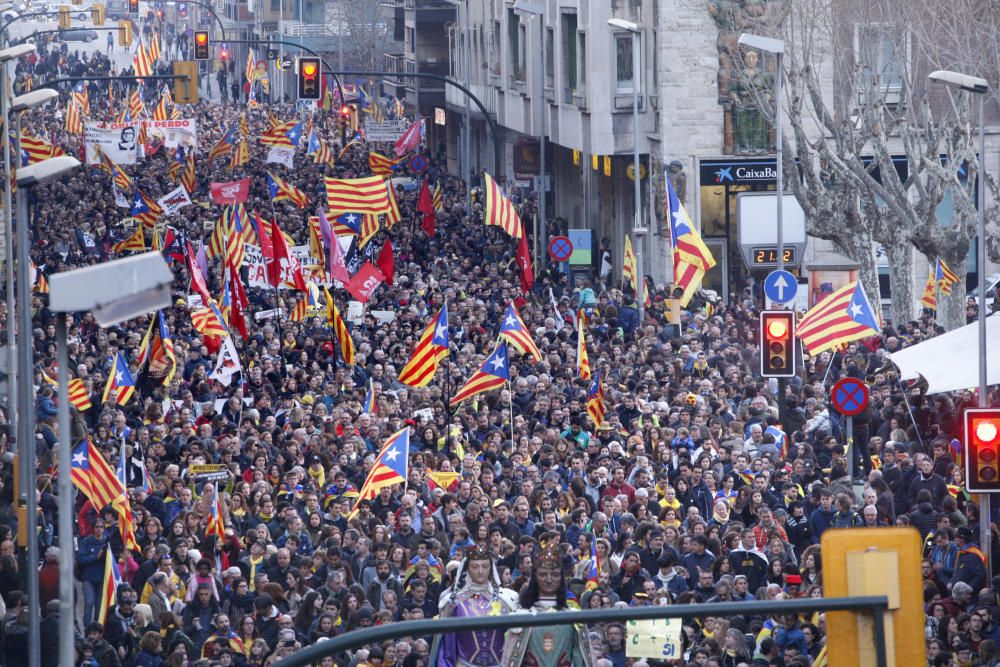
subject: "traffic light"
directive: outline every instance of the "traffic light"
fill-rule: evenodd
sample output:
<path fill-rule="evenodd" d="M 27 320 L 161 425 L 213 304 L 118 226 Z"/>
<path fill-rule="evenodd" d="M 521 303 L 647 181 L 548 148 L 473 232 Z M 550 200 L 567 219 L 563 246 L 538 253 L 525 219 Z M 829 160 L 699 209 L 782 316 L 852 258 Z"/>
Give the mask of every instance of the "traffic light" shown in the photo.
<path fill-rule="evenodd" d="M 104 25 L 105 21 L 105 5 L 101 3 L 96 3 L 91 7 L 92 15 L 92 20 L 94 25 L 99 27 Z"/>
<path fill-rule="evenodd" d="M 795 357 L 794 353 L 795 325 L 794 313 L 790 311 L 761 311 L 760 316 L 760 365 L 762 377 L 793 377 L 795 372 Z"/>
<path fill-rule="evenodd" d="M 299 57 L 297 63 L 298 100 L 319 100 L 321 96 L 321 87 L 320 83 L 321 67 L 321 59 L 312 57 Z"/>
<path fill-rule="evenodd" d="M 348 105 L 343 105 L 340 110 L 340 114 L 342 119 L 346 121 L 350 118 L 351 110 Z"/>
<path fill-rule="evenodd" d="M 209 52 L 210 46 L 209 33 L 206 31 L 195 31 L 194 36 L 194 59 L 197 61 L 205 61 L 209 60 Z"/>
<path fill-rule="evenodd" d="M 60 29 L 69 29 L 71 26 L 71 16 L 70 12 L 71 10 L 69 6 L 64 5 L 59 7 L 58 24 Z"/>
<path fill-rule="evenodd" d="M 229 52 L 227 47 L 223 45 L 220 47 L 219 56 L 220 59 L 223 64 L 227 63 L 229 58 Z"/>
<path fill-rule="evenodd" d="M 173 95 L 174 101 L 178 104 L 197 104 L 199 101 L 199 83 L 198 74 L 199 66 L 197 62 L 193 61 L 175 61 L 173 64 L 173 75 L 187 75 L 188 79 L 175 78 L 173 81 Z"/>
<path fill-rule="evenodd" d="M 132 42 L 132 24 L 130 20 L 123 20 L 118 22 L 119 32 L 119 45 L 125 47 L 131 46 Z"/>
<path fill-rule="evenodd" d="M 139 0 L 128 0 L 128 12 L 134 15 L 138 15 L 139 11 Z"/>
<path fill-rule="evenodd" d="M 1000 491 L 1000 409 L 992 408 L 967 409 L 964 415 L 964 439 L 965 443 L 966 487 L 970 492 L 983 492 Z"/>

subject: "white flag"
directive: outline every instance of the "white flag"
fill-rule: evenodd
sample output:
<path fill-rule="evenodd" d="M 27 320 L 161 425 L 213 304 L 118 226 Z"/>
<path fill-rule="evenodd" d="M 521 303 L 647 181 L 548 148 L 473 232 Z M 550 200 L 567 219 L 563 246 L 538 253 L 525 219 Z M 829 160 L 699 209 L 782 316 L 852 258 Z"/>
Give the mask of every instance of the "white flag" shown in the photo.
<path fill-rule="evenodd" d="M 123 208 L 131 209 L 131 202 L 125 196 L 117 187 L 113 181 L 112 184 L 113 190 L 116 206 Z"/>
<path fill-rule="evenodd" d="M 185 206 L 191 205 L 192 201 L 183 185 L 179 185 L 177 188 L 157 200 L 157 202 L 163 210 L 164 214 L 168 216 L 175 213 Z"/>
<path fill-rule="evenodd" d="M 278 146 L 272 146 L 269 151 L 265 162 L 282 164 L 288 168 L 293 170 L 294 157 L 295 149 Z"/>
<path fill-rule="evenodd" d="M 231 385 L 231 377 L 242 370 L 239 358 L 231 336 L 226 336 L 223 340 L 218 356 L 215 368 L 209 378 L 218 381 L 226 386 Z"/>

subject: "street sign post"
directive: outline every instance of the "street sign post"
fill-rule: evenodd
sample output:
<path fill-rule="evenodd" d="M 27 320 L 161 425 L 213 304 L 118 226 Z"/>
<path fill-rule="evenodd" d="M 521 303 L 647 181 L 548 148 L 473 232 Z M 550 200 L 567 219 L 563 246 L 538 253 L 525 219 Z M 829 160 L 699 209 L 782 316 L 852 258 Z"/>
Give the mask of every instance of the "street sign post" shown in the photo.
<path fill-rule="evenodd" d="M 765 279 L 763 285 L 765 295 L 771 302 L 783 304 L 791 302 L 795 299 L 798 287 L 797 281 L 794 275 L 787 271 L 783 270 L 776 270 L 769 273 Z"/>
<path fill-rule="evenodd" d="M 865 411 L 869 405 L 870 392 L 866 383 L 856 378 L 847 377 L 838 381 L 831 389 L 831 403 L 838 412 L 846 417 L 846 436 L 848 460 L 847 465 L 848 478 L 853 480 L 853 470 L 855 457 L 853 437 L 853 417 Z"/>

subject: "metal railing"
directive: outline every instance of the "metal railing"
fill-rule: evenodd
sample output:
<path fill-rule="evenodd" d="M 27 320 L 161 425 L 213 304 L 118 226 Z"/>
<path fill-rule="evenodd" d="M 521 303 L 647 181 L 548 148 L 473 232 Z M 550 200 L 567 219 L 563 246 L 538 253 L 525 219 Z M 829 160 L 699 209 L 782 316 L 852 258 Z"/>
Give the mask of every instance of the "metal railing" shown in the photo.
<path fill-rule="evenodd" d="M 456 617 L 441 619 L 412 621 L 376 626 L 349 632 L 308 647 L 278 661 L 281 667 L 302 667 L 319 663 L 322 658 L 362 647 L 377 642 L 411 636 L 499 629 L 511 627 L 527 628 L 544 626 L 617 622 L 625 623 L 630 620 L 656 620 L 673 618 L 710 616 L 717 617 L 751 614 L 755 616 L 809 612 L 851 611 L 871 614 L 873 618 L 873 639 L 876 650 L 876 667 L 887 667 L 886 636 L 883 614 L 888 610 L 888 598 L 884 596 L 859 596 L 842 598 L 813 598 L 773 601 L 734 602 L 613 609 L 595 609 L 519 615 L 515 618 L 508 616 Z"/>

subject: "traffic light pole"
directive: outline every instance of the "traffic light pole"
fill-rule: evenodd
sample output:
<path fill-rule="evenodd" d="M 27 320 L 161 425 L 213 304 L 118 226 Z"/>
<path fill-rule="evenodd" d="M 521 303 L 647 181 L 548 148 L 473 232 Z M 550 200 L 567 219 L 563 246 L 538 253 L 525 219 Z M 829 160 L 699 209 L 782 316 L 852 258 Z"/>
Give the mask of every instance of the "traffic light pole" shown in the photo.
<path fill-rule="evenodd" d="M 37 31 L 21 38 L 10 45 L 14 46 L 25 43 L 29 40 L 43 35 L 63 32 L 66 29 L 58 28 Z M 100 31 L 113 31 L 117 32 L 121 29 L 117 26 L 112 27 L 97 27 L 85 28 L 89 30 Z M 152 77 L 141 77 L 144 78 L 154 78 Z"/>

